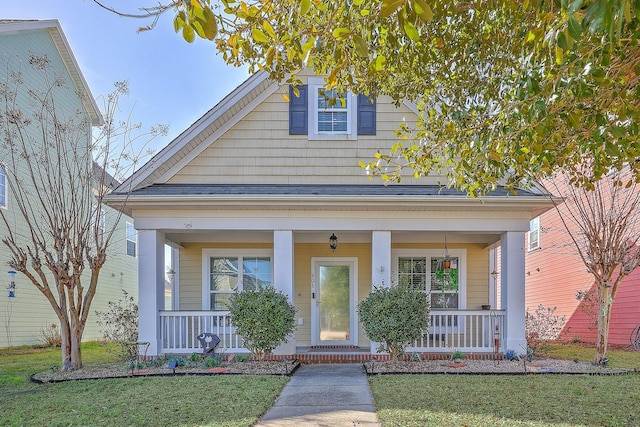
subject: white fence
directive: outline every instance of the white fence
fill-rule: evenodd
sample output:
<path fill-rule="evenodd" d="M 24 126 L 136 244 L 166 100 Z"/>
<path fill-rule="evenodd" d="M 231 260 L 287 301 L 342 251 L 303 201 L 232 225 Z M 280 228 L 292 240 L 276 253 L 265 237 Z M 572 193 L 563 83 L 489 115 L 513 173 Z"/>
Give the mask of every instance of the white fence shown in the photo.
<path fill-rule="evenodd" d="M 431 314 L 431 327 L 408 351 L 425 352 L 448 352 L 455 350 L 466 352 L 493 352 L 496 338 L 503 342 L 504 320 L 505 311 L 500 310 L 433 310 Z M 160 319 L 162 352 L 184 354 L 202 351 L 197 335 L 207 332 L 217 335 L 221 339 L 217 352 L 223 350 L 230 353 L 243 353 L 248 351 L 243 347 L 242 339 L 235 334 L 235 329 L 230 323 L 227 312 L 199 311 L 160 311 Z"/>

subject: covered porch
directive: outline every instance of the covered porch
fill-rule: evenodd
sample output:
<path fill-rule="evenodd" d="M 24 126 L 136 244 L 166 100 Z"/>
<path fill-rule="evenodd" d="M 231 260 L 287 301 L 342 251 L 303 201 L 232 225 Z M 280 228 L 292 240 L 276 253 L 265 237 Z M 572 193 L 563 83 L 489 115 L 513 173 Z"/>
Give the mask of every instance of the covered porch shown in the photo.
<path fill-rule="evenodd" d="M 297 332 L 273 353 L 281 357 L 312 353 L 319 354 L 343 353 L 352 348 L 358 355 L 377 355 L 377 344 L 368 340 L 358 320 L 357 305 L 375 286 L 390 286 L 402 278 L 402 262 L 442 258 L 445 250 L 458 262 L 460 283 L 453 306 L 435 304 L 431 312 L 431 326 L 408 351 L 444 355 L 458 350 L 467 354 L 494 354 L 497 343 L 500 353 L 510 349 L 519 351 L 525 343 L 524 320 L 524 233 L 517 231 L 486 233 L 415 231 L 346 231 L 254 230 L 221 230 L 196 233 L 167 229 L 146 230 L 138 228 L 140 272 L 139 290 L 140 340 L 151 343 L 147 355 L 186 354 L 202 351 L 196 336 L 204 332 L 216 334 L 221 340 L 217 351 L 232 354 L 247 352 L 228 317 L 228 312 L 216 304 L 224 295 L 210 291 L 214 261 L 246 253 L 270 266 L 267 281 L 286 294 L 297 309 Z M 319 300 L 321 268 L 347 267 L 349 279 L 345 295 L 348 311 L 346 331 L 339 337 L 323 338 L 322 306 Z M 334 233 L 340 238 L 335 252 L 329 248 L 328 237 Z M 434 276 L 427 268 L 424 274 L 428 290 Z M 240 260 L 236 270 L 247 270 Z"/>

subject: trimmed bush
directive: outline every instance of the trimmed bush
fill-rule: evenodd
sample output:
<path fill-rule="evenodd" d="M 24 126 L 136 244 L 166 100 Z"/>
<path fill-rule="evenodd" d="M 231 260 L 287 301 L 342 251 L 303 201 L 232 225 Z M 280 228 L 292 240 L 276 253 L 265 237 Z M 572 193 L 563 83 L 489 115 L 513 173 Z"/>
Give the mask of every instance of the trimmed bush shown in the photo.
<path fill-rule="evenodd" d="M 392 362 L 397 362 L 398 356 L 403 354 L 405 348 L 419 338 L 429 326 L 430 301 L 426 293 L 401 285 L 389 287 L 376 287 L 358 306 L 359 315 L 365 332 L 370 339 L 381 344 L 377 352 L 389 352 Z"/>
<path fill-rule="evenodd" d="M 287 296 L 272 286 L 268 286 L 254 290 L 247 290 L 235 293 L 231 298 L 229 304 L 231 324 L 236 327 L 236 332 L 244 341 L 244 346 L 260 361 L 264 360 L 265 355 L 271 353 L 277 346 L 286 341 L 287 336 L 295 331 L 295 317 L 296 309 L 288 300 Z"/>

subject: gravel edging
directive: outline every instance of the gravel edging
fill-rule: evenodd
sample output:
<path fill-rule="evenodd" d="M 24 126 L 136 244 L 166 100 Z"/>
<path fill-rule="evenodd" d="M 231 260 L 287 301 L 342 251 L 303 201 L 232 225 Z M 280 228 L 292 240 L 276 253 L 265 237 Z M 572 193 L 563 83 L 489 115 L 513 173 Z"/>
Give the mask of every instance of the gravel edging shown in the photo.
<path fill-rule="evenodd" d="M 100 367 L 88 367 L 75 371 L 48 371 L 31 374 L 28 379 L 33 383 L 40 384 L 59 383 L 69 381 L 74 381 L 104 379 L 158 377 L 191 376 L 249 375 L 290 376 L 294 374 L 301 365 L 298 360 L 284 362 L 280 361 L 242 362 L 226 363 L 223 367 L 225 371 L 202 367 L 186 367 L 173 369 L 166 367 L 156 367 L 145 369 L 123 371 L 120 366 Z"/>
<path fill-rule="evenodd" d="M 449 374 L 458 375 L 462 374 L 477 375 L 556 375 L 560 374 L 571 375 L 619 375 L 638 374 L 638 369 L 632 369 L 605 367 L 596 366 L 588 362 L 580 362 L 558 359 L 535 359 L 525 365 L 522 361 L 496 360 L 469 360 L 465 359 L 458 363 L 442 360 L 400 361 L 393 363 L 386 361 L 382 362 L 370 361 L 362 363 L 364 371 L 369 375 L 408 374 Z"/>

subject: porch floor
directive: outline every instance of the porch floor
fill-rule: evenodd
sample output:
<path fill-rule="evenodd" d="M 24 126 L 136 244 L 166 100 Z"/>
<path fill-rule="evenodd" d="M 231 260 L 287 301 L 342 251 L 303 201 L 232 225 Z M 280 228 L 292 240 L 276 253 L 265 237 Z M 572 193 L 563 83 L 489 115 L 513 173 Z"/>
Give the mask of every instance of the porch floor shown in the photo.
<path fill-rule="evenodd" d="M 389 355 L 372 353 L 370 347 L 344 346 L 313 346 L 309 347 L 296 347 L 296 354 L 287 358 L 297 358 L 303 364 L 334 363 L 338 364 L 347 363 L 361 363 L 369 361 L 374 358 L 380 361 L 389 359 Z M 451 356 L 447 353 L 420 353 L 422 359 L 437 360 L 447 360 Z M 479 353 L 465 354 L 465 358 L 482 360 L 487 359 L 492 359 L 495 355 L 491 352 Z M 274 359 L 279 359 L 285 356 L 270 356 Z M 405 354 L 407 360 L 410 354 Z"/>

